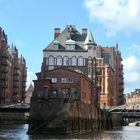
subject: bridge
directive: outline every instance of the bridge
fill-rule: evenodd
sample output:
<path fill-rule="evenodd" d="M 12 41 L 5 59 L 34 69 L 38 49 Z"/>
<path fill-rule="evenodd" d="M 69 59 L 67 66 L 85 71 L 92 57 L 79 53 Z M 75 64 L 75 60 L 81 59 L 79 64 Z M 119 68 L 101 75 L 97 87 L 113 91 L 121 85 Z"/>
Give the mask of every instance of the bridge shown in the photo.
<path fill-rule="evenodd" d="M 140 103 L 128 103 L 130 104 L 126 104 L 119 106 L 110 108 L 109 111 L 113 114 L 120 115 L 124 118 L 140 118 Z"/>
<path fill-rule="evenodd" d="M 0 108 L 0 112 L 25 112 L 25 113 L 30 111 L 30 104 L 24 103 L 13 103 L 11 104 L 1 105 Z"/>
<path fill-rule="evenodd" d="M 30 104 L 24 103 L 11 103 L 13 104 L 1 105 L 0 108 L 0 124 L 3 124 L 5 122 L 7 123 L 9 121 L 11 122 L 12 120 L 15 124 L 18 121 L 22 121 L 27 122 L 29 116 L 30 108 Z M 114 107 L 109 108 L 108 111 L 112 113 L 114 119 L 116 117 L 115 122 L 120 118 L 124 118 L 126 120 L 127 118 L 127 122 L 132 122 L 137 121 L 139 120 L 140 122 L 140 103 L 133 103 L 129 104 L 125 104 L 120 106 Z"/>
<path fill-rule="evenodd" d="M 1 125 L 6 124 L 16 124 L 23 123 L 27 123 L 29 117 L 30 105 L 25 103 L 13 103 L 11 104 L 1 105 L 0 108 L 0 125 L 3 124 Z"/>

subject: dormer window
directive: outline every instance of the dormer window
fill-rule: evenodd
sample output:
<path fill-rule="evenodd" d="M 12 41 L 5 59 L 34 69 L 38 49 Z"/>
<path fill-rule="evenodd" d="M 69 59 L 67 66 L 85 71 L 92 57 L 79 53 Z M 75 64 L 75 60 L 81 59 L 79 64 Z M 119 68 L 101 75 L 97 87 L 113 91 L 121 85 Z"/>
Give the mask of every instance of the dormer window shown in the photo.
<path fill-rule="evenodd" d="M 60 49 L 59 48 L 59 41 L 55 40 L 53 43 L 55 51 L 56 50 Z"/>
<path fill-rule="evenodd" d="M 66 50 L 75 50 L 75 45 L 71 44 L 67 44 L 66 46 Z"/>
<path fill-rule="evenodd" d="M 75 48 L 76 42 L 73 40 L 70 39 L 66 41 L 66 50 L 75 50 Z"/>

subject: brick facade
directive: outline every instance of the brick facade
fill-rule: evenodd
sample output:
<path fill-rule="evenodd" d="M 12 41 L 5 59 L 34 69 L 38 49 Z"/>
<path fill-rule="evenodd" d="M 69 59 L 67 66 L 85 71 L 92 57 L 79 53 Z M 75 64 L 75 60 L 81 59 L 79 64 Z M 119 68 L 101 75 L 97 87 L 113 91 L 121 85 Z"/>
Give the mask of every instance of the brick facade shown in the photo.
<path fill-rule="evenodd" d="M 140 89 L 135 89 L 135 91 L 131 92 L 131 93 L 126 95 L 125 98 L 126 105 L 127 104 L 131 103 L 129 104 L 134 103 L 140 103 Z"/>
<path fill-rule="evenodd" d="M 8 45 L 7 38 L 7 36 L 4 31 L 0 27 L 0 104 L 3 104 L 15 102 L 22 101 L 24 100 L 26 84 L 26 72 L 27 74 L 26 68 L 26 64 L 25 60 L 22 55 L 19 59 L 18 55 L 18 51 L 16 47 L 12 44 L 11 49 Z"/>
<path fill-rule="evenodd" d="M 55 29 L 54 37 L 53 41 L 43 50 L 44 55 L 43 57 L 43 61 L 41 69 L 40 77 L 43 77 L 46 72 L 47 71 L 63 67 L 67 69 L 81 73 L 85 75 L 93 81 L 93 85 L 96 86 L 96 100 L 102 109 L 103 106 L 104 107 L 115 106 L 123 104 L 123 92 L 124 90 L 123 85 L 124 87 L 123 78 L 123 66 L 121 63 L 122 60 L 120 51 L 119 51 L 117 43 L 115 47 L 106 47 L 98 45 L 95 42 L 91 32 L 86 29 L 82 29 L 82 33 L 79 32 L 75 27 L 70 25 L 65 28 L 61 33 L 60 28 Z"/>
<path fill-rule="evenodd" d="M 56 69 L 45 72 L 45 75 L 42 77 L 38 78 L 38 80 L 34 80 L 34 97 L 36 96 L 45 97 L 49 96 L 50 97 L 52 96 L 58 98 L 65 98 L 63 99 L 73 98 L 79 100 L 79 99 L 83 102 L 89 104 L 91 104 L 92 98 L 95 93 L 93 88 L 92 87 L 92 81 L 86 76 L 80 73 L 63 68 L 59 68 L 57 69 Z M 71 96 L 73 97 L 70 97 Z"/>

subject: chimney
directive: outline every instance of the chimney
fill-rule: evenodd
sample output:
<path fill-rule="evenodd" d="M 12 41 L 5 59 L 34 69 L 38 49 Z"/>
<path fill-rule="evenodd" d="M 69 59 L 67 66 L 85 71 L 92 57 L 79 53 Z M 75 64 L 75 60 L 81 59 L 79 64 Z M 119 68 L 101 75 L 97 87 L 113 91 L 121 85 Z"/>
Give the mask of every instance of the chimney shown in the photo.
<path fill-rule="evenodd" d="M 86 40 L 88 30 L 86 29 L 88 28 L 82 28 L 82 35 Z"/>
<path fill-rule="evenodd" d="M 82 28 L 82 35 L 87 35 L 87 28 Z"/>
<path fill-rule="evenodd" d="M 54 40 L 60 33 L 60 28 L 54 28 Z"/>

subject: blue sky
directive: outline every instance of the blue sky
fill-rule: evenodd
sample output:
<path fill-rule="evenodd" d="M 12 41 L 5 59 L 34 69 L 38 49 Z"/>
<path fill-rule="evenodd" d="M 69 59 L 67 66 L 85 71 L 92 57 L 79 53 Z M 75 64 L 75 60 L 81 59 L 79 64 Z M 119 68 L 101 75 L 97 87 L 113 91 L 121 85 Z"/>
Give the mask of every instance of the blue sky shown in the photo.
<path fill-rule="evenodd" d="M 42 50 L 52 41 L 53 37 L 53 31 L 55 27 L 59 27 L 63 30 L 66 25 L 72 24 L 76 25 L 77 29 L 80 30 L 84 27 L 90 28 L 97 43 L 103 46 L 114 46 L 117 42 L 119 45 L 119 50 L 121 51 L 123 60 L 124 67 L 125 85 L 125 93 L 132 91 L 136 88 L 140 88 L 140 38 L 139 40 L 140 32 L 140 0 L 58 0 L 60 1 L 52 0 L 0 0 L 0 25 L 5 31 L 8 36 L 8 40 L 9 44 L 14 43 L 17 47 L 21 55 L 22 53 L 26 60 L 28 69 L 28 80 L 27 85 L 35 78 L 34 73 L 39 72 L 41 68 L 42 58 L 43 60 L 43 54 Z"/>

